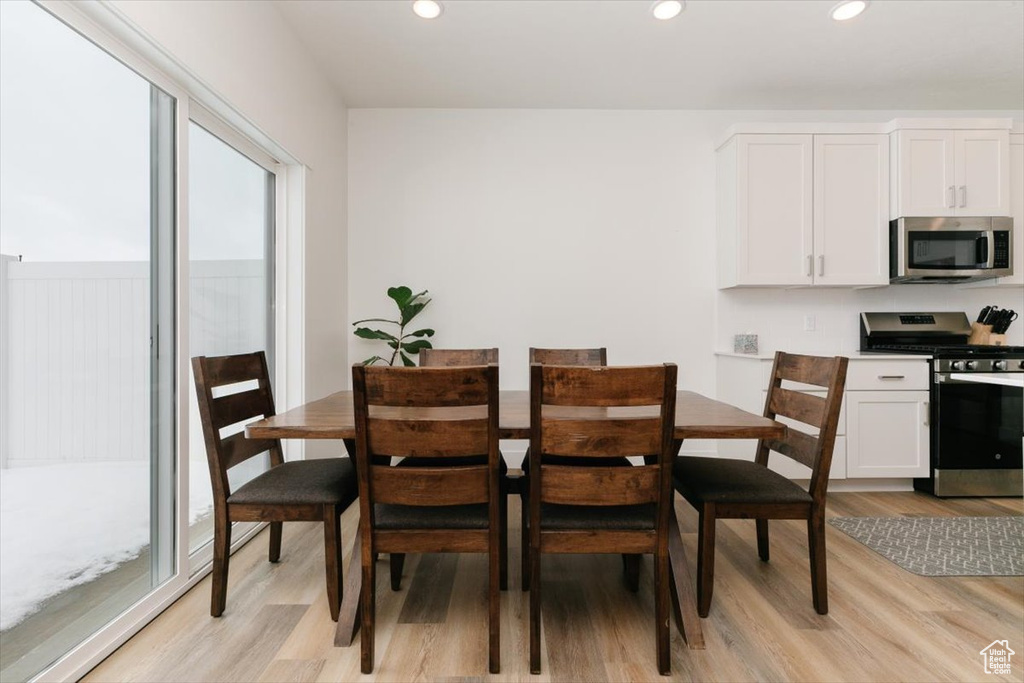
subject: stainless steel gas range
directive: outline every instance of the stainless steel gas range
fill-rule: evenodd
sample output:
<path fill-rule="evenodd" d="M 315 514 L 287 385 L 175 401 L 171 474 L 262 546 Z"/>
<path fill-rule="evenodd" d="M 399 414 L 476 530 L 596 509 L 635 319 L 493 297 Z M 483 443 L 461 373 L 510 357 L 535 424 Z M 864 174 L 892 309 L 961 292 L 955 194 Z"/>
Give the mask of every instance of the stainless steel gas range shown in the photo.
<path fill-rule="evenodd" d="M 1024 471 L 1022 465 L 1024 432 L 1024 347 L 970 345 L 966 343 L 971 330 L 967 315 L 959 312 L 931 312 L 927 313 L 861 313 L 861 352 L 873 352 L 921 354 L 930 356 L 930 444 L 931 476 L 915 480 L 915 488 L 943 497 L 964 496 L 1019 496 L 1024 494 Z"/>

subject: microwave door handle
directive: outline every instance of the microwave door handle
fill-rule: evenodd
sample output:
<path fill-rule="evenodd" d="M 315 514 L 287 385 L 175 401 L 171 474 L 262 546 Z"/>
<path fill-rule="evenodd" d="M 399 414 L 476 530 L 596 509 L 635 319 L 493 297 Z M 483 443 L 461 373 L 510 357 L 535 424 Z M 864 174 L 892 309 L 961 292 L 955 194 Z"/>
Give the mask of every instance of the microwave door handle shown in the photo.
<path fill-rule="evenodd" d="M 994 251 L 991 247 L 994 243 L 994 231 L 985 231 L 982 235 L 976 239 L 976 262 L 983 265 L 985 269 L 992 269 L 994 266 Z"/>

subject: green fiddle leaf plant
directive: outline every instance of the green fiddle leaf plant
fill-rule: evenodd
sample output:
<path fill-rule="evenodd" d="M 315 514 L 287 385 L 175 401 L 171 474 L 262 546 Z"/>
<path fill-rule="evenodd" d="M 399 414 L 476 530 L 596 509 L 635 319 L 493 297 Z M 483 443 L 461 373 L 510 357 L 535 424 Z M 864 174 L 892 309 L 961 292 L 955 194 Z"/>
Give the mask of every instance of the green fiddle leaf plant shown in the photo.
<path fill-rule="evenodd" d="M 431 342 L 426 338 L 434 336 L 435 330 L 427 328 L 405 333 L 406 326 L 432 301 L 427 297 L 427 289 L 415 295 L 408 286 L 390 287 L 386 294 L 396 303 L 399 312 L 398 319 L 372 318 L 353 322 L 354 327 L 367 323 L 386 323 L 399 327 L 396 335 L 380 329 L 375 329 L 368 327 L 357 327 L 354 332 L 355 336 L 365 339 L 385 341 L 392 350 L 389 357 L 375 355 L 365 360 L 365 364 L 370 365 L 380 362 L 393 366 L 399 357 L 405 366 L 411 367 L 416 365 L 410 356 L 417 355 L 423 348 L 432 348 Z"/>

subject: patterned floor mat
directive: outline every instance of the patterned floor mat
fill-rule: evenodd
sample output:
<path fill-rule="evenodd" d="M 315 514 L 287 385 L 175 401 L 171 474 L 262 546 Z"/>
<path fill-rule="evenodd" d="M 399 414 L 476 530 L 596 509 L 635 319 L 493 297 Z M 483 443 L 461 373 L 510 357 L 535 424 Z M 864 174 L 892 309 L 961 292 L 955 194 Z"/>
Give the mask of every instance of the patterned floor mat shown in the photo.
<path fill-rule="evenodd" d="M 1010 517 L 946 517 L 940 518 L 894 517 L 874 518 L 838 517 L 827 519 L 831 525 L 908 571 L 922 576 L 1024 576 L 1024 516 Z"/>

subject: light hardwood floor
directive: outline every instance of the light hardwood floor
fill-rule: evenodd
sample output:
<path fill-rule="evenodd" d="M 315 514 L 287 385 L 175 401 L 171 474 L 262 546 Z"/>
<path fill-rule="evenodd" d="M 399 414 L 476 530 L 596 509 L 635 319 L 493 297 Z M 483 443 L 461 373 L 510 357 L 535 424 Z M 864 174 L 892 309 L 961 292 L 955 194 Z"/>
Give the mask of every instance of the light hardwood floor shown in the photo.
<path fill-rule="evenodd" d="M 374 675 L 360 675 L 358 634 L 351 648 L 335 648 L 323 583 L 323 545 L 319 524 L 286 523 L 281 563 L 268 564 L 266 531 L 233 557 L 226 612 L 218 620 L 209 616 L 210 580 L 203 581 L 94 670 L 85 681 L 483 681 L 621 681 L 674 680 L 927 681 L 1022 680 L 1024 657 L 1024 577 L 922 577 L 906 572 L 828 525 L 827 531 L 830 613 L 817 616 L 811 604 L 805 526 L 799 522 L 772 522 L 771 563 L 759 562 L 752 520 L 719 521 L 714 603 L 704 622 L 707 650 L 689 650 L 672 625 L 672 679 L 657 676 L 651 562 L 645 557 L 639 594 L 629 593 L 623 582 L 619 556 L 546 556 L 543 568 L 543 674 L 531 677 L 528 670 L 528 596 L 519 589 L 518 499 L 510 501 L 510 590 L 502 595 L 502 674 L 487 675 L 486 566 L 483 556 L 428 555 L 408 558 L 401 592 L 391 592 L 384 558 L 378 570 L 377 656 Z M 829 516 L 899 516 L 1016 515 L 1024 513 L 1021 499 L 967 499 L 942 501 L 916 493 L 837 493 L 829 495 Z M 1008 639 L 1016 654 L 1011 677 L 984 675 L 980 650 L 996 639 Z M 677 511 L 692 572 L 696 560 L 696 513 L 677 498 Z M 358 515 L 355 505 L 343 516 L 343 540 L 349 557 Z"/>

